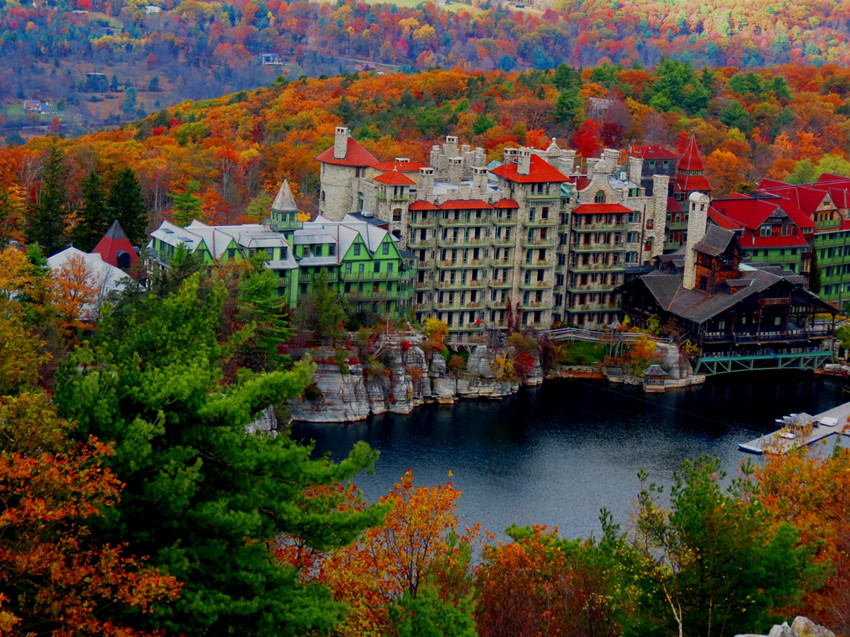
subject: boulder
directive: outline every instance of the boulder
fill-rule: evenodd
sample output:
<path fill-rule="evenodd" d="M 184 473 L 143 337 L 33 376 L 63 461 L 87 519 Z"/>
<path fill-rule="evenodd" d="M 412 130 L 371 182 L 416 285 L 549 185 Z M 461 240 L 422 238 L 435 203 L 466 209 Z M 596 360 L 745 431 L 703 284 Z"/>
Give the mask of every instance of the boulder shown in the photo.
<path fill-rule="evenodd" d="M 801 616 L 797 616 L 792 623 L 791 628 L 798 637 L 835 637 L 835 633 L 805 617 Z"/>

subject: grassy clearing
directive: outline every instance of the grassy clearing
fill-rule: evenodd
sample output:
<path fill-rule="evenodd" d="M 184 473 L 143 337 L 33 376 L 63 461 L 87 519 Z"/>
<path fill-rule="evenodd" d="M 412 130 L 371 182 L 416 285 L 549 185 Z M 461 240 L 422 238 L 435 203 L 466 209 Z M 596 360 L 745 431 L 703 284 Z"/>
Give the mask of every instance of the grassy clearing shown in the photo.
<path fill-rule="evenodd" d="M 571 341 L 558 346 L 561 363 L 567 365 L 585 365 L 598 363 L 602 361 L 605 355 L 605 346 L 601 344 L 581 341 Z"/>

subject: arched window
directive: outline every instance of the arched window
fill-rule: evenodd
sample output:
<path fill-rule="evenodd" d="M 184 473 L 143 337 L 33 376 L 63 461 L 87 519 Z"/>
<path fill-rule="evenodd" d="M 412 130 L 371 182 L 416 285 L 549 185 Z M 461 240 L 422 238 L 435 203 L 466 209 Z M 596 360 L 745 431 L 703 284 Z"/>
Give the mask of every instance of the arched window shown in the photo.
<path fill-rule="evenodd" d="M 604 191 L 600 190 L 596 192 L 594 201 L 596 202 L 594 203 L 605 203 L 605 195 Z"/>

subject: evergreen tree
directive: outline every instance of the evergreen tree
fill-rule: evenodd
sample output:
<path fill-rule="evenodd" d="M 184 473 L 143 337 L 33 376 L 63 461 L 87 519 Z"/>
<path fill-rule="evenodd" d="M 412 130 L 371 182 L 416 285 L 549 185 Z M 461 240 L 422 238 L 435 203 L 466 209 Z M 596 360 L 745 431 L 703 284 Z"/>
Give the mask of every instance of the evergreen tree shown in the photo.
<path fill-rule="evenodd" d="M 140 184 L 135 172 L 129 167 L 125 167 L 117 175 L 115 181 L 110 188 L 106 203 L 107 208 L 111 217 L 109 226 L 113 220 L 118 220 L 132 244 L 137 246 L 146 244 L 148 219 Z"/>
<path fill-rule="evenodd" d="M 66 240 L 65 233 L 69 204 L 66 191 L 67 169 L 65 154 L 54 139 L 49 146 L 42 171 L 41 186 L 37 194 L 35 203 L 29 210 L 27 227 L 25 235 L 28 242 L 39 244 L 45 255 L 50 256 L 64 248 Z"/>
<path fill-rule="evenodd" d="M 196 194 L 200 187 L 199 181 L 191 180 L 187 185 L 185 191 L 181 193 L 177 192 L 170 193 L 173 203 L 174 208 L 173 217 L 174 223 L 181 226 L 186 226 L 193 220 L 199 217 L 201 213 L 201 199 Z"/>
<path fill-rule="evenodd" d="M 340 511 L 341 497 L 306 498 L 304 487 L 345 481 L 374 462 L 377 455 L 362 442 L 338 465 L 326 459 L 311 460 L 311 448 L 298 446 L 286 435 L 247 434 L 245 427 L 262 408 L 300 394 L 311 378 L 311 366 L 302 362 L 291 370 L 260 374 L 240 373 L 238 382 L 226 383 L 222 369 L 237 345 L 251 337 L 249 327 L 221 343 L 217 333 L 226 292 L 221 282 L 202 287 L 196 273 L 166 298 L 144 297 L 127 312 L 105 317 L 92 343 L 80 348 L 63 368 L 55 396 L 59 410 L 79 423 L 79 436 L 115 441 L 109 464 L 126 486 L 113 514 L 97 528 L 99 538 L 113 543 L 126 542 L 130 553 L 151 555 L 152 564 L 184 582 L 178 600 L 138 619 L 141 627 L 191 635 L 298 635 L 327 632 L 343 613 L 323 586 L 302 584 L 295 570 L 272 559 L 270 548 L 284 532 L 305 539 L 309 545 L 324 550 L 351 542 L 367 526 L 376 524 L 384 510 Z"/>
<path fill-rule="evenodd" d="M 103 180 L 100 175 L 92 171 L 84 179 L 81 185 L 82 195 L 82 204 L 77 213 L 76 224 L 71 232 L 71 236 L 73 245 L 84 252 L 90 252 L 97 244 L 109 228 L 111 224 L 111 218 L 107 208 L 105 196 L 103 190 Z"/>

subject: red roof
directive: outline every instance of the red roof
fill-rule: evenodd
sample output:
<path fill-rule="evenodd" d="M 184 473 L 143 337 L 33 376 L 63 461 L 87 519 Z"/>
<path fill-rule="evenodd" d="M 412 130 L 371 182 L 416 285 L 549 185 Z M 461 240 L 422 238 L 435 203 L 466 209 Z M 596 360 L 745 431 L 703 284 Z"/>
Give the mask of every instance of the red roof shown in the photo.
<path fill-rule="evenodd" d="M 676 159 L 678 156 L 663 146 L 657 145 L 645 145 L 632 149 L 630 154 L 635 157 L 640 157 L 644 159 L 660 160 L 669 159 Z"/>
<path fill-rule="evenodd" d="M 441 208 L 439 206 L 424 200 L 418 200 L 409 205 L 408 209 L 416 211 L 423 210 L 438 210 Z"/>
<path fill-rule="evenodd" d="M 402 173 L 395 170 L 383 173 L 375 177 L 375 181 L 388 185 L 414 185 L 417 183 Z"/>
<path fill-rule="evenodd" d="M 334 158 L 334 147 L 332 146 L 321 153 L 315 158 L 317 161 L 328 164 L 357 167 L 365 167 L 372 166 L 378 163 L 377 159 L 354 139 L 348 136 L 345 158 L 341 159 Z"/>
<path fill-rule="evenodd" d="M 743 248 L 753 247 L 751 248 L 776 248 L 799 247 L 808 247 L 808 243 L 798 232 L 792 235 L 764 237 L 756 235 L 755 233 L 748 232 L 739 240 Z"/>
<path fill-rule="evenodd" d="M 528 175 L 521 175 L 517 173 L 517 163 L 504 164 L 490 171 L 496 175 L 517 183 L 540 183 L 565 182 L 571 180 L 542 158 L 536 155 L 531 155 L 530 160 L 530 167 Z"/>
<path fill-rule="evenodd" d="M 447 210 L 474 210 L 491 208 L 491 205 L 481 200 L 448 200 L 440 206 L 440 209 Z"/>
<path fill-rule="evenodd" d="M 577 206 L 573 211 L 574 214 L 597 214 L 620 213 L 630 213 L 635 212 L 619 203 L 589 203 Z"/>
<path fill-rule="evenodd" d="M 667 197 L 667 205 L 666 212 L 678 212 L 683 210 L 682 206 L 680 202 L 674 197 Z"/>
<path fill-rule="evenodd" d="M 788 187 L 790 184 L 776 180 L 768 179 L 764 179 L 758 184 L 757 190 L 770 189 L 778 187 Z"/>
<path fill-rule="evenodd" d="M 702 159 L 698 151 L 695 137 L 692 135 L 685 150 L 685 153 L 679 161 L 678 171 L 699 172 L 705 171 Z"/>
<path fill-rule="evenodd" d="M 512 199 L 502 199 L 494 204 L 493 208 L 500 209 L 518 209 L 519 207 L 518 202 Z"/>
<path fill-rule="evenodd" d="M 402 172 L 418 172 L 421 168 L 425 168 L 429 166 L 413 161 L 395 161 L 391 162 L 376 163 L 372 167 L 381 172 L 387 172 L 395 170 Z"/>
<path fill-rule="evenodd" d="M 708 218 L 717 225 L 728 230 L 738 230 L 742 229 L 742 224 L 720 213 L 712 207 L 709 207 Z"/>
<path fill-rule="evenodd" d="M 698 191 L 711 191 L 712 189 L 710 182 L 704 175 L 681 175 L 681 174 L 676 177 L 676 185 L 680 191 L 687 193 Z"/>
<path fill-rule="evenodd" d="M 126 263 L 119 265 L 119 254 L 126 253 L 124 259 L 129 260 L 129 266 L 135 264 L 139 257 L 120 225 L 118 221 L 115 221 L 107 232 L 98 243 L 92 252 L 100 255 L 104 262 L 116 267 L 128 267 Z"/>
<path fill-rule="evenodd" d="M 850 177 L 840 175 L 828 173 L 824 173 L 818 178 L 816 183 L 820 184 L 825 182 L 829 182 L 828 185 L 835 186 L 835 182 L 843 182 L 842 186 L 846 183 L 850 183 Z"/>

